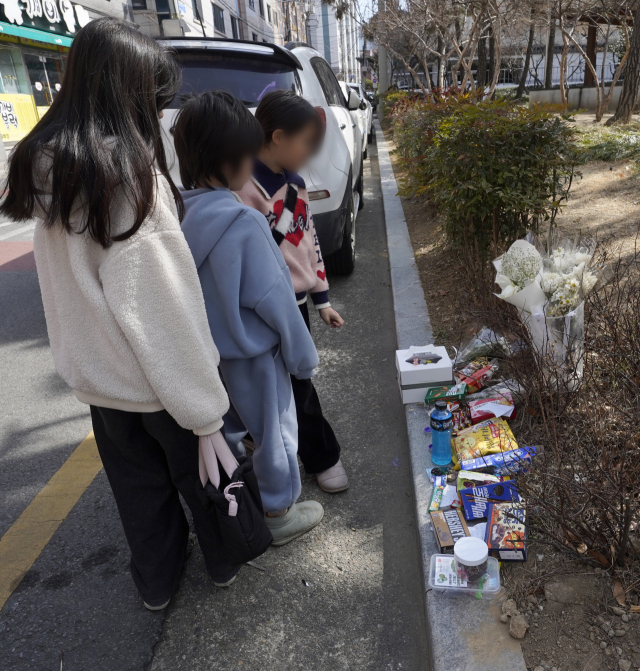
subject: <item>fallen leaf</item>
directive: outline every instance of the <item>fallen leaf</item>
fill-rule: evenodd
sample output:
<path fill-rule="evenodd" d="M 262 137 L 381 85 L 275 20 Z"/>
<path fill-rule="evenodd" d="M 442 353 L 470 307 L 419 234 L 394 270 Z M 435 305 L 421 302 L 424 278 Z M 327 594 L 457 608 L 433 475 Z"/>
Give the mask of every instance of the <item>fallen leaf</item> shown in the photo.
<path fill-rule="evenodd" d="M 616 579 L 614 583 L 613 591 L 613 595 L 616 600 L 620 606 L 625 606 L 626 598 L 624 589 L 620 580 Z"/>
<path fill-rule="evenodd" d="M 588 555 L 597 561 L 603 566 L 608 567 L 610 564 L 609 560 L 601 554 L 595 550 L 589 550 Z"/>
<path fill-rule="evenodd" d="M 640 613 L 640 606 L 631 606 L 630 608 L 630 612 L 635 612 Z"/>

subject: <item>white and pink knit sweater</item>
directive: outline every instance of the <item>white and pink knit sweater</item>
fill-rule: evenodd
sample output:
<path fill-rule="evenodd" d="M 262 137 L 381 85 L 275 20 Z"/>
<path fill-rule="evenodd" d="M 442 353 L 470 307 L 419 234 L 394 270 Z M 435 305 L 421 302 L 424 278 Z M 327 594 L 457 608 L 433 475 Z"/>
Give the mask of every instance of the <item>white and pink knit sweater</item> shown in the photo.
<path fill-rule="evenodd" d="M 242 202 L 265 215 L 290 271 L 298 305 L 304 303 L 310 293 L 315 309 L 329 307 L 328 286 L 325 269 L 312 216 L 310 211 L 305 182 L 299 175 L 286 171 L 276 174 L 260 161 L 256 161 L 253 178 L 237 193 Z"/>

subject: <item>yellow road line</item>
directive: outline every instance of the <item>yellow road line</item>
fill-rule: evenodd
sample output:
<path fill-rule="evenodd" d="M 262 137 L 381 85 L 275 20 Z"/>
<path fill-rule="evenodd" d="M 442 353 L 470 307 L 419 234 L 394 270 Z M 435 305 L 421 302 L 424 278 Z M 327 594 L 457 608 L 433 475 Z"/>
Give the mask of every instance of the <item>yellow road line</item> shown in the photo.
<path fill-rule="evenodd" d="M 74 451 L 0 540 L 0 611 L 56 531 L 98 473 L 103 468 L 92 431 Z"/>

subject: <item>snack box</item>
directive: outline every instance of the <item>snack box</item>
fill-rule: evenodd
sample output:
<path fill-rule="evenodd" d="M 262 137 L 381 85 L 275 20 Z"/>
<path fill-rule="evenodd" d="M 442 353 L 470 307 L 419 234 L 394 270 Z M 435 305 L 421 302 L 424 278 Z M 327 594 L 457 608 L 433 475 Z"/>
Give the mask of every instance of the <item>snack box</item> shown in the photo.
<path fill-rule="evenodd" d="M 462 470 L 458 472 L 457 485 L 458 494 L 465 489 L 501 482 L 501 478 L 496 475 L 474 472 L 472 471 Z"/>
<path fill-rule="evenodd" d="M 471 420 L 474 425 L 491 418 L 498 417 L 504 417 L 508 419 L 515 419 L 516 412 L 511 393 L 507 391 L 502 395 L 479 400 L 471 401 L 468 404 Z"/>
<path fill-rule="evenodd" d="M 515 502 L 520 500 L 520 498 L 514 481 L 506 481 L 487 485 L 460 490 L 460 495 L 463 507 L 465 518 L 470 521 L 487 517 L 489 512 L 489 506 L 500 501 L 509 502 Z"/>
<path fill-rule="evenodd" d="M 467 385 L 464 383 L 457 383 L 459 384 L 436 387 L 428 389 L 424 399 L 425 404 L 430 405 L 434 404 L 436 400 L 444 400 L 449 401 L 458 400 L 462 400 L 465 396 L 467 392 Z"/>
<path fill-rule="evenodd" d="M 461 461 L 459 465 L 463 471 L 474 471 L 481 472 L 487 470 L 494 474 L 507 476 L 514 475 L 527 470 L 530 466 L 533 458 L 541 449 L 534 446 L 530 446 L 495 454 L 490 454 L 473 459 Z"/>
<path fill-rule="evenodd" d="M 467 393 L 471 394 L 476 392 L 485 387 L 487 383 L 493 376 L 497 368 L 497 365 L 488 361 L 486 357 L 482 357 L 471 362 L 459 371 L 456 371 L 456 376 L 459 381 L 467 384 Z"/>
<path fill-rule="evenodd" d="M 436 346 L 432 345 L 414 346 L 407 349 L 396 351 L 396 364 L 398 376 L 398 380 L 403 404 L 423 402 L 429 388 L 436 387 L 449 386 L 453 384 L 453 371 L 452 362 L 448 355 L 445 346 Z M 420 354 L 430 355 L 432 363 L 412 363 L 415 360 L 421 361 Z M 438 361 L 434 361 L 436 357 L 440 357 Z M 423 357 L 424 361 L 430 357 Z"/>
<path fill-rule="evenodd" d="M 444 511 L 440 511 L 430 512 L 434 531 L 440 552 L 444 552 L 453 551 L 454 543 L 460 538 L 470 536 L 469 530 L 464 517 L 460 509 L 452 509 Z"/>
<path fill-rule="evenodd" d="M 485 541 L 489 548 L 489 555 L 502 561 L 527 561 L 527 543 L 528 535 L 525 503 L 521 500 L 517 503 L 490 503 L 487 518 L 487 524 Z"/>
<path fill-rule="evenodd" d="M 429 576 L 429 584 L 435 594 L 455 595 L 466 593 L 474 594 L 476 598 L 495 595 L 501 590 L 499 563 L 494 557 L 488 557 L 486 579 L 483 580 L 481 587 L 469 585 L 463 572 L 458 570 L 456 559 L 452 555 L 440 554 L 431 556 Z"/>
<path fill-rule="evenodd" d="M 470 459 L 474 459 L 485 455 L 513 450 L 518 448 L 515 438 L 506 420 L 500 419 L 490 419 L 461 431 L 452 439 L 453 459 L 455 463 Z"/>

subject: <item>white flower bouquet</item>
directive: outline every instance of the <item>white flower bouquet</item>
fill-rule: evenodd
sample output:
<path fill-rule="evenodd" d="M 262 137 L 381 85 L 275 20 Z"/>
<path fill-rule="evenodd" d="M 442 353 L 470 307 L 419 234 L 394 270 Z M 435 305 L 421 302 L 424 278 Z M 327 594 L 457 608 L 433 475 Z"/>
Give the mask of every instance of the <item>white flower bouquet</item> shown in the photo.
<path fill-rule="evenodd" d="M 594 245 L 588 241 L 566 240 L 554 245 L 548 254 L 533 236 L 528 237 L 535 245 L 525 240 L 516 241 L 502 257 L 493 262 L 497 271 L 496 282 L 503 290 L 499 297 L 515 305 L 528 326 L 534 347 L 541 356 L 545 369 L 555 376 L 561 370 L 562 384 L 569 389 L 575 389 L 580 381 L 583 366 L 584 316 L 584 298 L 598 283 L 600 271 L 592 267 Z"/>

